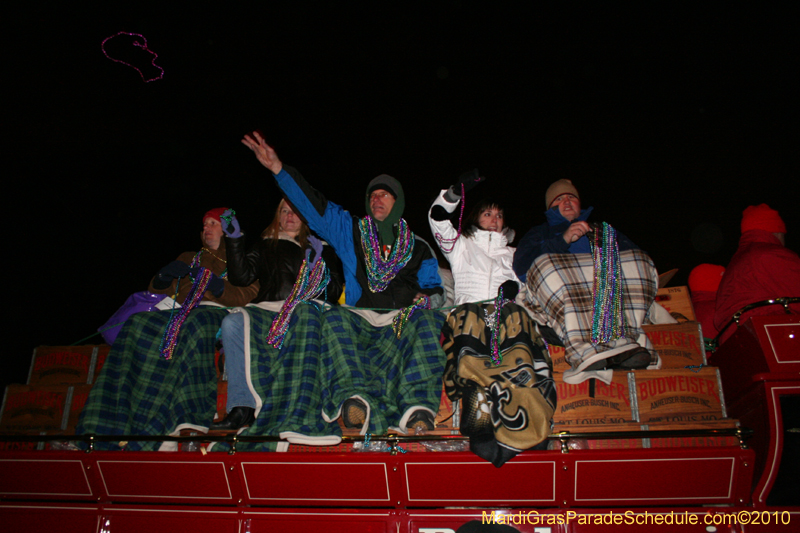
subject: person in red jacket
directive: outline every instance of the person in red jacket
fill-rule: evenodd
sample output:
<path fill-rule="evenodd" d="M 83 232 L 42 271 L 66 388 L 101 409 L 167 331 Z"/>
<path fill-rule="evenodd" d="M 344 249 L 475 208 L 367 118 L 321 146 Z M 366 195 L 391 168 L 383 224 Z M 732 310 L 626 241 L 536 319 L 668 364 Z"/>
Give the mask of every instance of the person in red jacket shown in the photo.
<path fill-rule="evenodd" d="M 781 297 L 800 297 L 800 255 L 785 247 L 786 227 L 778 212 L 772 209 L 766 203 L 755 206 L 749 206 L 744 210 L 741 225 L 742 232 L 737 250 L 727 267 L 719 286 L 715 311 L 714 324 L 722 334 L 720 341 L 723 342 L 735 332 L 735 327 L 725 328 L 732 316 L 743 307 L 753 303 Z M 740 324 L 755 315 L 779 314 L 784 311 L 776 306 L 763 306 L 749 311 L 741 317 Z M 800 302 L 789 306 L 791 313 L 800 313 Z"/>
<path fill-rule="evenodd" d="M 691 294 L 691 299 L 697 321 L 701 324 L 703 337 L 707 339 L 714 339 L 718 333 L 717 329 L 714 325 L 714 317 L 716 304 L 717 292 L 725 270 L 724 266 L 704 263 L 697 266 L 690 272 L 688 283 Z"/>

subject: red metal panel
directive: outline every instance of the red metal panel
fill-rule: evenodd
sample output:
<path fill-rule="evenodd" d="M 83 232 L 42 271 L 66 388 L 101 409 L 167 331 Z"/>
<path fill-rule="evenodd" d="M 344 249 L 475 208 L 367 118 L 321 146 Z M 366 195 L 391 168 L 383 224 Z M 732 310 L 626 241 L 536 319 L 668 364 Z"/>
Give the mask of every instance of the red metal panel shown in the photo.
<path fill-rule="evenodd" d="M 493 504 L 498 505 L 556 505 L 556 481 L 557 461 L 562 454 L 554 452 L 541 452 L 516 458 L 499 469 L 486 461 L 476 460 L 462 454 L 430 454 L 426 457 L 413 456 L 405 462 L 406 496 L 409 506 L 456 506 Z"/>
<path fill-rule="evenodd" d="M 34 452 L 13 454 L 17 458 L 0 458 L 0 495 L 11 497 L 50 499 L 89 499 L 95 497 L 93 492 L 82 461 L 78 459 L 59 459 L 65 454 L 51 455 Z M 11 457 L 12 454 L 5 454 L 6 457 Z"/>
<path fill-rule="evenodd" d="M 109 506 L 101 510 L 101 524 L 103 533 L 174 533 L 181 532 L 204 533 L 239 533 L 240 511 L 234 508 L 194 507 L 140 506 Z"/>
<path fill-rule="evenodd" d="M 0 504 L 0 529 L 5 532 L 46 533 L 78 533 L 97 532 L 99 528 L 99 514 L 98 507 L 87 504 L 64 505 L 58 504 Z"/>
<path fill-rule="evenodd" d="M 759 339 L 768 364 L 772 372 L 800 372 L 800 316 L 794 315 L 785 315 L 779 320 L 775 317 L 753 317 L 752 322 Z"/>
<path fill-rule="evenodd" d="M 216 460 L 179 460 L 178 454 L 127 454 L 123 460 L 97 459 L 96 464 L 101 480 L 103 493 L 112 501 L 162 501 L 166 503 L 187 502 L 229 504 L 234 502 L 234 497 L 228 477 L 226 464 L 222 460 L 224 456 L 217 457 Z M 110 457 L 122 457 L 118 454 Z"/>
<path fill-rule="evenodd" d="M 740 496 L 736 489 L 749 479 L 752 469 L 743 472 L 741 450 L 728 447 L 728 453 L 720 453 L 720 449 L 687 448 L 680 450 L 671 450 L 665 453 L 656 453 L 652 451 L 630 450 L 627 458 L 620 459 L 618 454 L 590 456 L 579 452 L 570 454 L 574 460 L 574 494 L 569 505 L 600 505 L 604 506 L 625 504 L 633 506 L 703 503 L 737 503 Z"/>
<path fill-rule="evenodd" d="M 381 460 L 391 457 L 374 454 L 359 454 L 338 462 L 324 461 L 321 454 L 305 454 L 305 460 L 283 460 L 284 454 L 270 456 L 274 461 L 241 461 L 246 497 L 250 503 L 264 505 L 279 502 L 291 502 L 302 505 L 389 505 L 391 501 L 387 464 Z M 366 461 L 353 461 L 360 458 Z M 248 458 L 255 457 L 249 453 Z"/>
<path fill-rule="evenodd" d="M 400 513 L 396 511 L 373 509 L 326 510 L 304 509 L 273 509 L 265 510 L 251 509 L 243 512 L 243 531 L 250 533 L 263 533 L 276 531 L 298 533 L 317 533 L 321 532 L 330 533 L 394 533 L 407 530 L 400 528 Z"/>
<path fill-rule="evenodd" d="M 766 410 L 766 416 L 769 426 L 769 441 L 760 441 L 767 446 L 757 450 L 764 459 L 764 469 L 753 492 L 753 501 L 758 507 L 766 505 L 767 498 L 776 478 L 783 451 L 783 437 L 784 431 L 781 413 L 780 396 L 785 395 L 800 395 L 800 382 L 763 382 L 759 388 L 759 392 L 763 395 L 763 399 Z"/>
<path fill-rule="evenodd" d="M 767 379 L 797 380 L 800 370 L 800 319 L 797 315 L 771 315 L 751 317 L 715 352 L 709 358 L 709 365 L 720 367 L 726 398 L 733 398 L 755 382 Z"/>

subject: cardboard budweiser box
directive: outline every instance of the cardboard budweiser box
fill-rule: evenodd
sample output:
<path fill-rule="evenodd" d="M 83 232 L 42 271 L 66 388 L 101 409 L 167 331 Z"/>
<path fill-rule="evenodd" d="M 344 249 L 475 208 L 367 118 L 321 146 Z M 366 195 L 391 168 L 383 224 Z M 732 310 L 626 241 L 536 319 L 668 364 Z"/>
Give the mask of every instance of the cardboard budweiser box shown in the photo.
<path fill-rule="evenodd" d="M 443 385 L 441 394 L 440 405 L 435 420 L 435 429 L 427 434 L 433 434 L 448 435 L 453 434 L 457 435 L 460 434 L 459 428 L 460 426 L 461 404 L 460 400 L 453 402 L 446 394 Z"/>
<path fill-rule="evenodd" d="M 578 384 L 569 384 L 562 381 L 560 373 L 553 375 L 556 383 L 558 401 L 554 417 L 556 429 L 565 429 L 582 425 L 616 424 L 636 421 L 637 417 L 631 391 L 631 385 L 628 372 L 614 372 L 611 384 L 607 384 L 597 379 L 590 379 Z"/>
<path fill-rule="evenodd" d="M 103 367 L 109 353 L 111 347 L 107 345 L 102 345 L 95 347 L 97 348 L 94 367 L 93 378 L 89 383 L 92 384 L 96 383 L 100 373 Z"/>
<path fill-rule="evenodd" d="M 85 345 L 87 346 L 39 346 L 34 351 L 28 378 L 28 385 L 36 386 L 45 385 L 74 384 L 91 384 L 94 378 L 100 346 Z"/>
<path fill-rule="evenodd" d="M 562 346 L 557 346 L 550 344 L 552 345 L 548 345 L 548 351 L 553 364 L 553 372 L 555 373 L 562 374 L 571 368 L 571 365 L 566 361 L 565 354 L 565 348 Z"/>
<path fill-rule="evenodd" d="M 695 321 L 696 317 L 693 308 L 688 287 L 684 286 L 672 287 L 658 289 L 657 295 L 655 301 L 661 305 L 679 321 Z"/>
<path fill-rule="evenodd" d="M 64 430 L 67 426 L 68 414 L 68 406 L 71 400 L 72 390 L 71 386 L 46 386 L 36 387 L 25 385 L 12 384 L 6 387 L 2 407 L 0 411 L 0 432 L 7 433 L 24 433 L 36 434 L 42 432 L 55 432 Z"/>
<path fill-rule="evenodd" d="M 92 387 L 91 385 L 76 385 L 70 387 L 72 390 L 68 407 L 67 424 L 65 429 L 67 434 L 74 434 L 80 415 L 85 405 Z"/>
<path fill-rule="evenodd" d="M 654 348 L 659 354 L 662 364 L 661 369 L 681 369 L 691 366 L 699 367 L 706 364 L 704 345 L 699 322 L 685 322 L 684 323 L 670 324 L 646 325 L 643 328 Z"/>
<path fill-rule="evenodd" d="M 698 371 L 671 369 L 632 371 L 639 421 L 643 423 L 662 422 L 699 422 L 723 419 L 727 417 L 718 369 L 713 367 L 705 367 Z"/>

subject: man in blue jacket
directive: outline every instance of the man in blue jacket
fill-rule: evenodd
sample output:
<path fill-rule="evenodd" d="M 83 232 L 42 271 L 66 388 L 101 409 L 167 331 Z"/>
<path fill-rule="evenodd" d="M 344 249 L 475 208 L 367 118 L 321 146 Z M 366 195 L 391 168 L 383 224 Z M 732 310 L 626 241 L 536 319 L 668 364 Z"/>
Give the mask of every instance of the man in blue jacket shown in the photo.
<path fill-rule="evenodd" d="M 253 151 L 261 164 L 272 172 L 279 187 L 314 232 L 332 246 L 341 260 L 345 277 L 345 304 L 382 313 L 414 306 L 423 296 L 429 297 L 431 308 L 439 307 L 444 301 L 442 284 L 438 272 L 438 263 L 429 245 L 411 231 L 402 217 L 405 201 L 402 185 L 394 178 L 384 174 L 373 179 L 367 186 L 365 198 L 366 216 L 360 219 L 326 198 L 309 184 L 296 169 L 285 166 L 259 133 L 255 132 L 243 138 L 242 143 Z M 445 356 L 439 344 L 439 333 L 444 317 L 434 311 L 420 310 L 408 315 L 405 330 L 398 335 L 385 326 L 386 318 L 358 311 L 374 327 L 366 327 L 360 322 L 350 330 L 356 313 L 345 308 L 325 312 L 326 350 L 336 369 L 330 376 L 330 390 L 322 394 L 329 400 L 323 408 L 323 418 L 336 419 L 341 411 L 346 426 L 379 433 L 391 428 L 408 431 L 417 427 L 432 429 L 439 403 Z"/>
<path fill-rule="evenodd" d="M 549 253 L 591 253 L 590 241 L 586 235 L 593 229 L 588 221 L 593 208 L 581 209 L 581 200 L 577 190 L 570 180 L 561 179 L 550 185 L 546 192 L 546 223 L 535 227 L 528 231 L 517 246 L 513 264 L 514 270 L 522 282 L 526 281 L 527 272 L 537 257 Z M 638 248 L 633 242 L 617 230 L 616 234 L 620 252 Z"/>
<path fill-rule="evenodd" d="M 642 329 L 641 324 L 655 297 L 657 289 L 657 273 L 651 259 L 623 234 L 610 226 L 605 230 L 587 221 L 593 208 L 582 209 L 579 193 L 570 180 L 560 179 L 549 186 L 545 196 L 547 222 L 531 229 L 518 244 L 512 267 L 520 279 L 526 282 L 530 307 L 536 318 L 554 329 L 566 347 L 566 358 L 573 368 L 564 373 L 564 382 L 575 383 L 596 377 L 610 383 L 612 370 L 659 366 L 658 358 Z M 600 265 L 594 261 L 591 239 L 601 236 L 607 230 L 614 243 L 602 242 L 609 253 Z M 594 295 L 593 279 L 598 278 L 605 280 L 605 287 L 613 292 Z M 619 299 L 619 308 L 613 303 Z"/>

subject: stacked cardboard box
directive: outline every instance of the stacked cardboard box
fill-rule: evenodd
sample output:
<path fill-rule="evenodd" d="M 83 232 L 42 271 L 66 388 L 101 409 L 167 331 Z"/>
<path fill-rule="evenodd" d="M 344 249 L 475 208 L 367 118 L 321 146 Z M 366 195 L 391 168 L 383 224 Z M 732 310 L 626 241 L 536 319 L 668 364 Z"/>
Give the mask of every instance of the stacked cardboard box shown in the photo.
<path fill-rule="evenodd" d="M 679 321 L 696 321 L 696 316 L 694 312 L 688 287 L 684 286 L 657 289 L 656 302 L 666 309 L 671 315 Z"/>
<path fill-rule="evenodd" d="M 8 386 L 4 392 L 2 405 L 0 409 L 0 433 L 36 435 L 47 434 L 72 434 L 77 424 L 80 413 L 109 351 L 108 345 L 89 345 L 85 346 L 42 346 L 34 350 L 26 385 L 14 384 Z M 44 447 L 35 443 L 2 443 L 0 449 L 35 449 Z"/>

